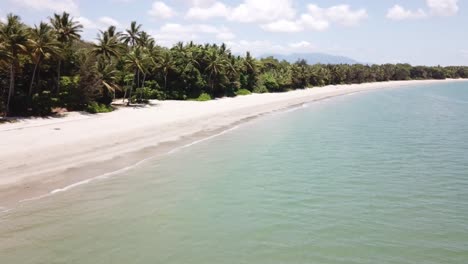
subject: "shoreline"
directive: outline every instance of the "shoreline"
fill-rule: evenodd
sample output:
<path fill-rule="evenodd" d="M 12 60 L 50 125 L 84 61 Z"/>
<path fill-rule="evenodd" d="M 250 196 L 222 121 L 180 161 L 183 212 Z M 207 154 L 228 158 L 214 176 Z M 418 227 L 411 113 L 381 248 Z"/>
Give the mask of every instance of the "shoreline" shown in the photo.
<path fill-rule="evenodd" d="M 93 115 L 74 113 L 62 118 L 46 118 L 26 119 L 14 123 L 0 124 L 0 150 L 0 208 L 11 208 L 24 201 L 51 195 L 97 179 L 120 173 L 147 161 L 225 133 L 234 127 L 263 115 L 299 106 L 303 104 L 358 92 L 450 82 L 466 82 L 466 79 L 400 81 L 328 86 L 281 93 L 257 94 L 232 98 L 225 98 L 204 102 L 182 101 L 163 101 L 149 107 L 120 109 L 110 113 Z"/>

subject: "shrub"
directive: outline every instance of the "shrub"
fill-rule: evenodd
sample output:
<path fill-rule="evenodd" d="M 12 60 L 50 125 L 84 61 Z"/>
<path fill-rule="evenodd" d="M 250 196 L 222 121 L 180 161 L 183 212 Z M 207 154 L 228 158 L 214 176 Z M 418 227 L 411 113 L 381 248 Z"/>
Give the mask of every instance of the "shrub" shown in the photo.
<path fill-rule="evenodd" d="M 254 88 L 253 93 L 267 93 L 269 92 L 265 85 L 261 84 L 258 85 Z"/>
<path fill-rule="evenodd" d="M 86 110 L 87 112 L 95 114 L 98 113 L 105 113 L 110 112 L 114 110 L 112 106 L 101 104 L 100 104 L 96 102 L 92 102 L 87 105 Z"/>
<path fill-rule="evenodd" d="M 280 91 L 280 87 L 277 81 L 273 75 L 269 73 L 264 73 L 266 74 L 261 75 L 260 79 L 260 83 L 261 83 L 265 86 L 268 91 L 274 92 L 278 92 Z"/>
<path fill-rule="evenodd" d="M 31 108 L 32 110 L 32 114 L 35 115 L 43 116 L 50 115 L 52 112 L 52 108 L 57 106 L 59 103 L 57 98 L 53 98 L 50 91 L 43 91 L 42 93 L 36 94 L 33 95 Z"/>
<path fill-rule="evenodd" d="M 241 89 L 236 92 L 234 93 L 238 96 L 250 95 L 252 93 L 248 90 L 246 89 Z"/>
<path fill-rule="evenodd" d="M 135 101 L 140 102 L 148 102 L 148 100 L 156 99 L 159 100 L 165 100 L 166 98 L 165 94 L 161 91 L 153 89 L 146 87 L 142 87 L 144 88 L 137 88 L 133 97 Z"/>
<path fill-rule="evenodd" d="M 212 98 L 209 94 L 205 93 L 203 93 L 197 98 L 193 100 L 198 101 L 207 101 L 212 100 Z"/>
<path fill-rule="evenodd" d="M 76 89 L 78 86 L 80 79 L 78 75 L 76 76 L 62 76 L 60 80 L 60 84 L 61 90 L 65 90 Z"/>

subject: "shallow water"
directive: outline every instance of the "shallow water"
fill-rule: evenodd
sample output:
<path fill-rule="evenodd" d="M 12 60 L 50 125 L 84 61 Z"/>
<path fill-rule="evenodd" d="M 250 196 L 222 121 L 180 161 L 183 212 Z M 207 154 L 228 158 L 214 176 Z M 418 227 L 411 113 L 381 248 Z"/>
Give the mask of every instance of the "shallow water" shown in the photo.
<path fill-rule="evenodd" d="M 107 179 L 99 180 L 40 200 L 24 203 L 21 207 L 0 216 L 0 263 L 210 263 L 468 263 L 468 117 L 468 83 L 445 83 L 441 84 L 360 93 L 311 103 L 305 107 L 260 118 L 222 135 L 178 151 Z"/>

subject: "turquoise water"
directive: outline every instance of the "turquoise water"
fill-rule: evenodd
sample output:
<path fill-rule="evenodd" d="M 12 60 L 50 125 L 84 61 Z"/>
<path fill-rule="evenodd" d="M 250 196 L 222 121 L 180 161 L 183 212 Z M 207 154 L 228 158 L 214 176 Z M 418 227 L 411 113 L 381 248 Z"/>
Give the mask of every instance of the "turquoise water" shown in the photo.
<path fill-rule="evenodd" d="M 54 263 L 98 264 L 103 263 L 326 263 L 468 263 L 468 117 L 468 83 L 451 83 L 359 93 L 316 102 L 295 110 L 262 117 L 218 137 L 202 142 L 108 179 L 93 182 L 53 196 L 29 203 L 0 217 L 0 264 Z"/>

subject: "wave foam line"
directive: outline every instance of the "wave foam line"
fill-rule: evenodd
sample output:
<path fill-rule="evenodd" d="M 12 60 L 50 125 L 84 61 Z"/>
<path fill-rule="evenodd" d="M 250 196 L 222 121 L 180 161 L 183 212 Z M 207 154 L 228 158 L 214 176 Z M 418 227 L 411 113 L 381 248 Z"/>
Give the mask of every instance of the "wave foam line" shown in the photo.
<path fill-rule="evenodd" d="M 299 106 L 292 107 L 282 111 L 280 112 L 284 113 L 288 113 L 296 111 L 302 109 L 306 108 L 310 105 L 308 103 L 304 103 Z"/>
<path fill-rule="evenodd" d="M 122 173 L 137 167 L 146 162 L 156 157 L 158 155 L 154 155 L 144 159 L 132 165 L 125 167 L 121 169 L 106 173 L 95 177 L 80 181 L 58 189 L 53 190 L 49 193 L 31 198 L 20 200 L 19 203 L 21 203 L 39 200 L 48 197 L 52 196 L 56 194 L 70 190 L 82 185 L 88 184 L 94 181 L 106 179 L 114 175 Z M 231 131 L 238 128 L 240 126 L 235 126 L 225 130 L 217 134 L 198 140 L 192 142 L 183 146 L 175 148 L 166 154 L 172 154 L 180 150 L 200 143 L 222 135 Z M 0 206 L 0 213 L 3 213 L 2 208 Z M 9 209 L 4 212 L 6 212 L 13 209 Z"/>
<path fill-rule="evenodd" d="M 185 145 L 178 147 L 175 148 L 168 152 L 168 154 L 172 154 L 177 152 L 181 150 L 192 146 L 203 142 L 209 140 L 227 133 L 232 131 L 238 128 L 240 126 L 235 126 L 228 129 L 224 130 L 219 133 L 215 134 L 199 140 L 194 141 Z"/>

